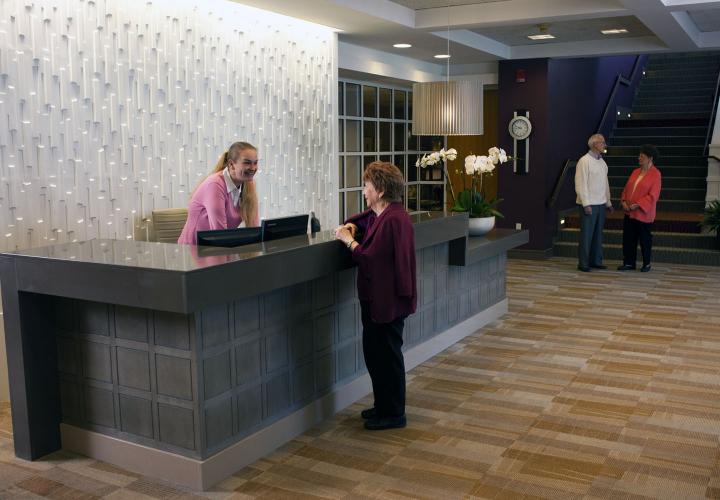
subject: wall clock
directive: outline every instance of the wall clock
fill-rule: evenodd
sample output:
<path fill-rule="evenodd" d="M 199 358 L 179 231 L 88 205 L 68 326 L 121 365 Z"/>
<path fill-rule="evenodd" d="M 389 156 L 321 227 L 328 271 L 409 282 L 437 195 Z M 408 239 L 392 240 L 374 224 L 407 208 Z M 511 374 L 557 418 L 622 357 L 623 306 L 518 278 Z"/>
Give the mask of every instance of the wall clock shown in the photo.
<path fill-rule="evenodd" d="M 516 110 L 508 125 L 508 129 L 509 133 L 513 139 L 513 172 L 517 174 L 525 174 L 529 173 L 529 137 L 532 131 L 532 124 L 529 118 L 529 111 L 525 110 Z"/>

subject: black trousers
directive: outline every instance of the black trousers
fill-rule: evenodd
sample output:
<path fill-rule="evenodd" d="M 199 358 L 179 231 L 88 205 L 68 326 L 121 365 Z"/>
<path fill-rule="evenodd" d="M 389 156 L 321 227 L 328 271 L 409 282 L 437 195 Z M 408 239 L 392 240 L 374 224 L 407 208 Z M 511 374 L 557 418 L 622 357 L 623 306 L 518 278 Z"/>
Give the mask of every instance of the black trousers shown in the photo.
<path fill-rule="evenodd" d="M 632 266 L 636 266 L 637 254 L 637 246 L 639 241 L 641 249 L 643 261 L 643 265 L 651 265 L 652 244 L 651 223 L 642 222 L 625 215 L 623 223 L 623 263 Z"/>
<path fill-rule="evenodd" d="M 361 306 L 363 330 L 363 353 L 366 366 L 372 382 L 374 404 L 378 417 L 398 417 L 405 414 L 405 403 L 406 385 L 404 360 L 401 348 L 403 344 L 402 335 L 405 317 L 400 317 L 389 323 L 376 323 L 372 321 L 370 314 L 370 303 L 361 301 Z"/>

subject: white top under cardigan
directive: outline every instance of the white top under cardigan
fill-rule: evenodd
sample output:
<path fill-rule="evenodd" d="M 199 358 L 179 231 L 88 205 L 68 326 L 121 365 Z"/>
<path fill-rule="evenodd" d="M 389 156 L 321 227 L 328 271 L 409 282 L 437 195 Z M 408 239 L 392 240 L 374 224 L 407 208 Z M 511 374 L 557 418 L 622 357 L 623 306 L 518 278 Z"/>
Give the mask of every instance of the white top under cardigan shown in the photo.
<path fill-rule="evenodd" d="M 608 170 L 607 164 L 599 154 L 597 158 L 590 151 L 578 160 L 576 168 L 575 179 L 575 188 L 577 196 L 576 202 L 582 206 L 599 205 L 611 206 L 611 198 L 609 184 L 607 176 Z"/>

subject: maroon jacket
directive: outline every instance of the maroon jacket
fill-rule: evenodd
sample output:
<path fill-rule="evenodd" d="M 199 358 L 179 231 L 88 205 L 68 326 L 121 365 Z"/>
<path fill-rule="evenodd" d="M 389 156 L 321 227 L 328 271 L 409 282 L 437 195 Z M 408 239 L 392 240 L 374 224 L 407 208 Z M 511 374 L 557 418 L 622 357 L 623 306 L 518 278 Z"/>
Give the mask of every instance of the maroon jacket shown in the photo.
<path fill-rule="evenodd" d="M 400 317 L 415 313 L 417 300 L 415 248 L 413 224 L 403 205 L 398 202 L 393 202 L 378 216 L 370 209 L 349 218 L 346 222 L 355 224 L 360 229 L 356 238 L 360 243 L 352 253 L 352 257 L 358 266 L 358 279 L 357 283 L 359 299 L 370 303 L 370 312 L 372 320 L 377 323 L 388 323 Z"/>

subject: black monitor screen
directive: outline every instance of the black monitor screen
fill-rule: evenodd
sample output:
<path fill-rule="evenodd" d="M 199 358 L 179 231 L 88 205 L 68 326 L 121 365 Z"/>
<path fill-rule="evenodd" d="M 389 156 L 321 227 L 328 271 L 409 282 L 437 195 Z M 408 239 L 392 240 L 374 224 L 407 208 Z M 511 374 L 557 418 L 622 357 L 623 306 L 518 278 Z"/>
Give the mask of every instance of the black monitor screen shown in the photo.
<path fill-rule="evenodd" d="M 249 244 L 262 242 L 262 227 L 254 227 L 246 228 L 241 228 L 217 230 L 197 231 L 197 245 L 202 246 L 230 247 L 234 247 Z"/>
<path fill-rule="evenodd" d="M 262 237 L 263 241 L 270 241 L 283 238 L 307 234 L 308 218 L 308 214 L 263 220 L 262 223 L 263 236 Z"/>

